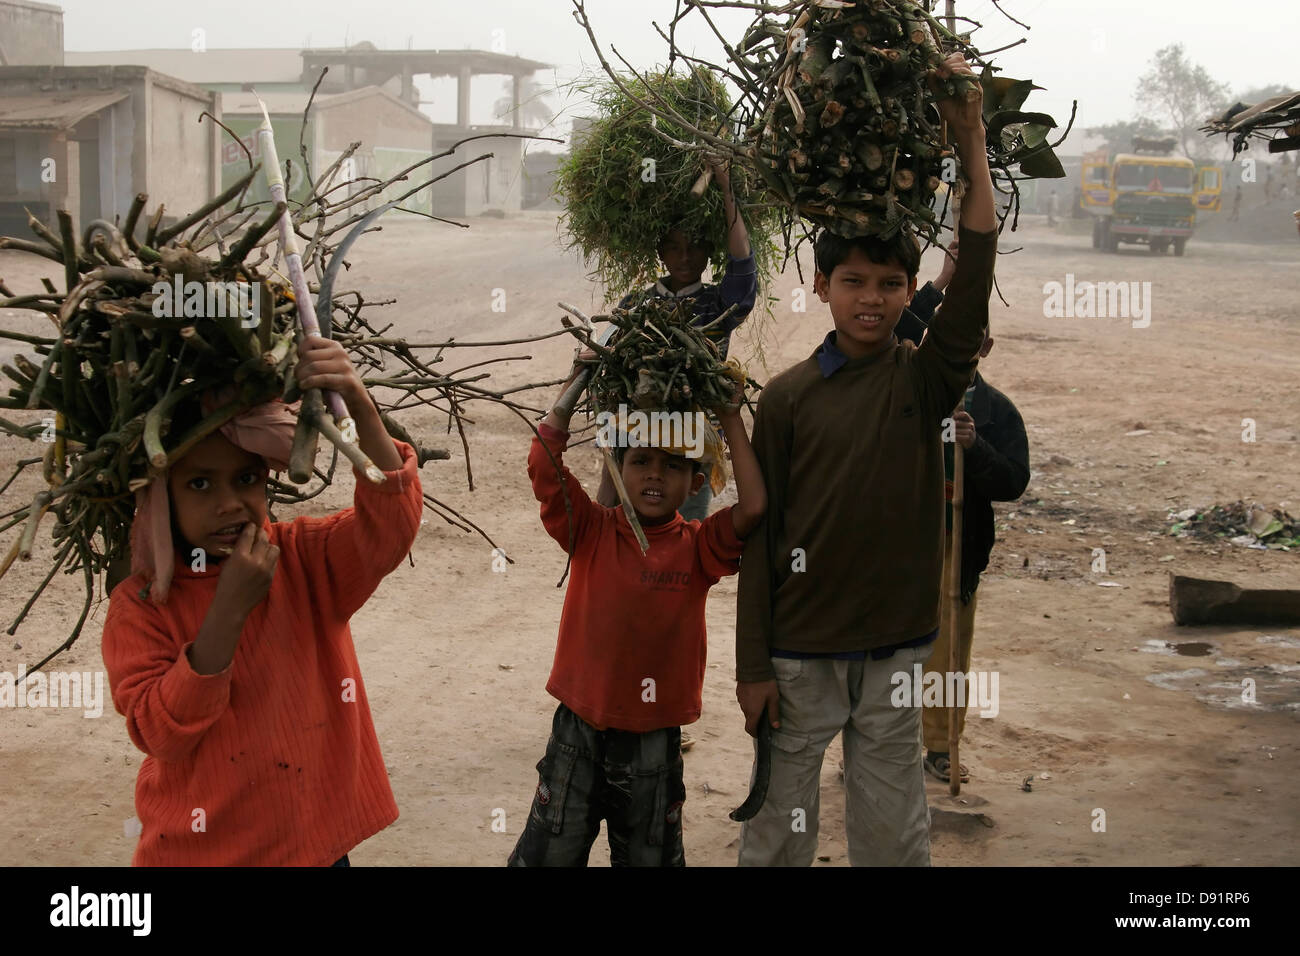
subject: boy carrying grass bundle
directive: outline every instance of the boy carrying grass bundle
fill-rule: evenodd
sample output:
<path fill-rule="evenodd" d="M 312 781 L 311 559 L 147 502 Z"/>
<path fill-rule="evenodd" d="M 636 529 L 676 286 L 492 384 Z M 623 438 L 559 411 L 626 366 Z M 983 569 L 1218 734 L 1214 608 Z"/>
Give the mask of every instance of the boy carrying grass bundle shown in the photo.
<path fill-rule="evenodd" d="M 559 700 L 526 827 L 508 862 L 513 866 L 585 865 L 602 819 L 608 824 L 611 866 L 684 866 L 681 811 L 685 796 L 679 727 L 699 718 L 706 655 L 705 602 L 709 588 L 722 577 L 736 572 L 745 537 L 757 524 L 766 506 L 762 477 L 739 415 L 739 384 L 733 404 L 716 409 L 731 450 L 739 501 L 699 522 L 682 519 L 680 504 L 705 481 L 699 458 L 687 458 L 673 437 L 661 441 L 661 446 L 620 447 L 621 478 L 650 547 L 644 555 L 623 509 L 594 504 L 561 461 L 582 373 L 576 364 L 559 400 L 540 425 L 529 452 L 528 469 L 547 533 L 571 554 L 572 566 L 548 691 Z"/>
<path fill-rule="evenodd" d="M 376 485 L 357 472 L 353 506 L 331 516 L 272 524 L 267 519 L 267 471 L 286 468 L 296 417 L 278 401 L 252 409 L 208 436 L 147 487 L 138 502 L 133 533 L 134 573 L 114 589 L 104 629 L 103 652 L 115 706 L 125 716 L 131 740 L 146 753 L 134 794 L 142 831 L 133 859 L 134 865 L 346 865 L 348 851 L 395 820 L 398 814 L 374 730 L 348 622 L 408 552 L 419 527 L 422 497 L 413 448 L 388 437 L 379 414 L 341 344 L 310 337 L 301 344 L 296 374 L 300 387 L 338 392 L 356 423 L 359 446 L 386 477 Z"/>
<path fill-rule="evenodd" d="M 969 385 L 985 335 L 996 247 L 996 218 L 979 96 L 937 101 L 970 182 L 961 208 L 960 255 L 944 303 L 919 349 L 899 342 L 893 331 L 916 284 L 921 250 L 907 230 L 888 240 L 841 237 L 825 231 L 817 240 L 815 290 L 830 307 L 835 328 L 812 356 L 773 379 L 761 393 L 754 429 L 754 444 L 771 504 L 765 519 L 747 542 L 739 583 L 737 634 L 737 695 L 750 735 L 764 719 L 771 725 L 771 772 L 765 805 L 742 829 L 739 854 L 741 865 L 811 865 L 817 847 L 820 767 L 827 745 L 843 732 L 849 856 L 852 865 L 929 865 L 930 847 L 920 742 L 920 711 L 891 706 L 892 675 L 925 663 L 937 634 L 943 552 L 944 480 L 942 426 Z M 948 56 L 936 76 L 972 73 L 960 55 Z"/>
<path fill-rule="evenodd" d="M 647 289 L 624 297 L 618 307 L 631 308 L 648 297 L 691 299 L 696 325 L 705 329 L 705 335 L 717 346 L 721 358 L 727 358 L 731 333 L 741 325 L 753 308 L 757 292 L 757 269 L 746 226 L 733 198 L 728 167 L 725 163 L 710 160 L 713 181 L 721 192 L 727 228 L 728 258 L 724 275 L 718 284 L 703 284 L 702 276 L 709 259 L 709 245 L 678 227 L 671 229 L 658 240 L 657 253 L 669 273 Z M 702 521 L 707 515 L 714 490 L 706 480 L 682 503 L 681 514 L 687 520 Z M 611 479 L 603 472 L 596 500 L 607 507 L 616 506 L 618 499 Z M 717 322 L 728 310 L 730 314 L 723 322 Z"/>

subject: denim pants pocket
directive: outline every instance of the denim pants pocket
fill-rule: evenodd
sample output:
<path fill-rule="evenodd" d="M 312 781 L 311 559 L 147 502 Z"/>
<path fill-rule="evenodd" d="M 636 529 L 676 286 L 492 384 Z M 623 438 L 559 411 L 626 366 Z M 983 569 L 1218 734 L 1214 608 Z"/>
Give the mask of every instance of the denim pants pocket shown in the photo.
<path fill-rule="evenodd" d="M 680 828 L 682 808 L 686 797 L 683 776 L 683 763 L 679 757 L 675 766 L 666 768 L 652 775 L 646 775 L 645 782 L 649 786 L 653 780 L 654 794 L 647 833 L 647 842 L 654 846 L 663 846 L 674 835 L 674 831 Z"/>
<path fill-rule="evenodd" d="M 563 828 L 565 802 L 569 792 L 577 760 L 576 748 L 560 743 L 553 736 L 548 742 L 546 755 L 537 764 L 539 780 L 531 811 L 537 824 L 547 829 L 554 834 L 559 834 Z"/>

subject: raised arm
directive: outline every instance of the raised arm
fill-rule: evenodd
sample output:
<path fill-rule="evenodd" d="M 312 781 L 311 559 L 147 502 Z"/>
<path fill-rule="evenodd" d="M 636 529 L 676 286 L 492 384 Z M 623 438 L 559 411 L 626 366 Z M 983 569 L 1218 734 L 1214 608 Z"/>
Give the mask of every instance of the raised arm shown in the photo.
<path fill-rule="evenodd" d="M 305 567 L 329 583 L 318 591 L 318 601 L 327 602 L 334 615 L 346 619 L 362 607 L 383 578 L 395 569 L 409 552 L 418 531 L 423 504 L 423 494 L 414 449 L 391 438 L 380 420 L 379 412 L 342 346 L 331 339 L 307 338 L 300 345 L 296 374 L 301 387 L 334 390 L 342 397 L 356 423 L 359 447 L 386 476 L 382 483 L 374 483 L 354 469 L 353 506 L 324 519 L 295 522 L 295 544 Z"/>
<path fill-rule="evenodd" d="M 767 507 L 767 497 L 762 472 L 740 415 L 739 404 L 719 407 L 716 411 L 725 436 L 730 455 L 737 488 L 737 502 L 731 511 L 734 531 L 739 538 L 745 539 L 762 519 Z M 743 391 L 743 385 L 738 385 L 738 391 Z"/>
<path fill-rule="evenodd" d="M 987 161 L 985 130 L 982 114 L 982 95 L 979 84 L 974 83 L 975 95 L 972 99 L 946 98 L 938 100 L 939 112 L 948 125 L 949 136 L 956 147 L 968 182 L 961 204 L 961 225 L 975 232 L 986 233 L 996 229 L 995 203 L 991 175 Z M 961 54 L 955 53 L 949 55 L 936 69 L 933 74 L 942 80 L 956 74 L 974 77 L 974 73 Z"/>
<path fill-rule="evenodd" d="M 757 294 L 757 269 L 744 220 L 735 203 L 731 187 L 728 167 L 725 163 L 711 161 L 715 183 L 722 193 L 725 217 L 729 224 L 728 239 L 728 261 L 723 277 L 719 283 L 719 293 L 724 308 L 733 305 L 737 307 L 732 319 L 727 322 L 725 331 L 729 332 L 741 324 L 754 307 Z"/>
<path fill-rule="evenodd" d="M 535 496 L 541 507 L 541 518 L 547 533 L 568 553 L 596 518 L 600 507 L 592 502 L 578 480 L 563 463 L 563 453 L 567 445 L 569 424 L 587 378 L 587 370 L 575 360 L 568 379 L 562 387 L 555 403 L 538 427 L 538 437 L 533 438 L 528 459 L 528 472 Z M 580 354 L 578 358 L 594 358 L 594 353 L 588 351 Z"/>
<path fill-rule="evenodd" d="M 722 161 L 715 161 L 711 159 L 710 164 L 714 174 L 714 181 L 722 194 L 726 220 L 729 224 L 728 239 L 728 252 L 733 259 L 745 259 L 751 255 L 751 248 L 745 223 L 736 206 L 732 192 L 729 171 L 729 163 Z"/>
<path fill-rule="evenodd" d="M 942 308 L 937 311 L 915 359 L 928 412 L 939 418 L 950 413 L 969 384 L 988 328 L 988 301 L 992 291 L 997 238 L 992 182 L 987 160 L 978 83 L 974 100 L 940 99 L 938 106 L 963 162 L 963 169 L 969 181 L 962 203 L 959 230 L 961 249 Z M 948 57 L 935 74 L 941 78 L 957 73 L 973 75 L 959 54 Z"/>

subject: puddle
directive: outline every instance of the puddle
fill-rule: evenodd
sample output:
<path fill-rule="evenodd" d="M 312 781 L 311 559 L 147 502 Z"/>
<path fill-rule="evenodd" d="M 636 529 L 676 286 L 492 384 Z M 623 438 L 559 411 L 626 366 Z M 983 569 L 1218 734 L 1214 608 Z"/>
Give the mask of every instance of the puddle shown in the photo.
<path fill-rule="evenodd" d="M 1257 638 L 1258 643 L 1265 644 L 1278 645 L 1295 648 L 1300 648 L 1300 639 L 1285 635 L 1264 635 Z"/>
<path fill-rule="evenodd" d="M 1207 705 L 1222 710 L 1283 712 L 1300 716 L 1300 663 L 1258 663 L 1229 657 L 1214 643 L 1206 641 L 1188 641 L 1180 642 L 1152 639 L 1144 642 L 1139 649 L 1144 652 L 1166 656 L 1209 658 L 1201 665 L 1183 670 L 1173 670 L 1147 675 L 1146 680 L 1159 688 L 1188 692 Z M 1256 638 L 1256 643 L 1286 648 L 1300 648 L 1300 639 L 1286 635 L 1263 635 Z"/>
<path fill-rule="evenodd" d="M 1198 657 L 1208 656 L 1216 650 L 1215 646 L 1207 642 L 1186 642 L 1178 643 L 1159 640 L 1147 640 L 1141 648 L 1143 652 L 1171 655 Z"/>
<path fill-rule="evenodd" d="M 1236 711 L 1261 711 L 1300 714 L 1300 667 L 1292 665 L 1253 665 L 1228 669 L 1217 669 L 1213 672 L 1197 668 L 1146 675 L 1146 680 L 1163 689 L 1189 692 L 1199 700 L 1216 709 Z"/>

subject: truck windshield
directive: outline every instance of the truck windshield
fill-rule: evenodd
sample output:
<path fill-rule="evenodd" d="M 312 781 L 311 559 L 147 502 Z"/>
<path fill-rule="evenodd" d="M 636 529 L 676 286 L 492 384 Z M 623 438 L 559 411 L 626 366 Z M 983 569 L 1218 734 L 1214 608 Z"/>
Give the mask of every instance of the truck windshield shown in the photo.
<path fill-rule="evenodd" d="M 1152 191 L 1191 191 L 1194 169 L 1187 167 L 1143 164 L 1120 164 L 1115 169 L 1116 187 L 1120 189 L 1136 189 Z"/>

